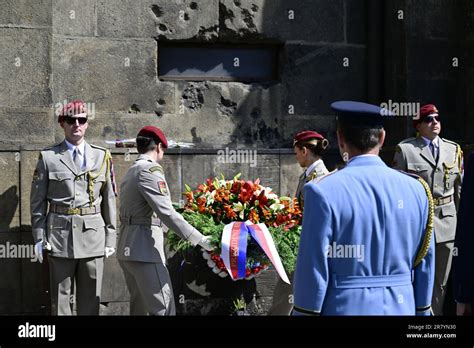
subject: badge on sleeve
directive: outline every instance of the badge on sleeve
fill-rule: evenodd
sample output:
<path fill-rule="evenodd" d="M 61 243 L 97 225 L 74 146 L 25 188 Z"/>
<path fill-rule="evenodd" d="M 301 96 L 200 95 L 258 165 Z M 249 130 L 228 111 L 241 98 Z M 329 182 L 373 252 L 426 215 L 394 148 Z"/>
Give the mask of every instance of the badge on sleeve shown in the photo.
<path fill-rule="evenodd" d="M 168 191 L 167 186 L 165 181 L 158 181 L 158 187 L 160 191 L 163 195 L 168 195 Z"/>

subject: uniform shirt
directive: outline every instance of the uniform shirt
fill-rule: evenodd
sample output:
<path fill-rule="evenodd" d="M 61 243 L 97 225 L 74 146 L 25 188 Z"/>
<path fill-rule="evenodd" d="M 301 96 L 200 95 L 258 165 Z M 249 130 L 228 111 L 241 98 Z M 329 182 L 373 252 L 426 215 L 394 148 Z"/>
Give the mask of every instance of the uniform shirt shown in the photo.
<path fill-rule="evenodd" d="M 74 162 L 74 151 L 77 149 L 79 153 L 81 161 L 81 168 L 79 169 L 83 169 L 86 165 L 85 148 L 85 141 L 83 141 L 78 145 L 77 146 L 72 144 L 65 139 L 65 142 L 72 159 L 73 159 Z"/>

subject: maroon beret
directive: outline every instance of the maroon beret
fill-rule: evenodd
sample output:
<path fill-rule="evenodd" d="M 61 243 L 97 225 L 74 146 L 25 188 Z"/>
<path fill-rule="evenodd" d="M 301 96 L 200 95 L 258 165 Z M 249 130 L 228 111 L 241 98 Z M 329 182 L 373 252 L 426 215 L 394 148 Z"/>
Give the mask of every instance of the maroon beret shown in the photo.
<path fill-rule="evenodd" d="M 306 130 L 296 134 L 296 135 L 293 140 L 293 146 L 297 144 L 297 143 L 306 142 L 313 140 L 324 140 L 325 138 L 320 134 L 314 131 L 310 131 Z"/>
<path fill-rule="evenodd" d="M 64 117 L 68 116 L 71 117 L 87 117 L 87 113 L 86 104 L 81 100 L 73 100 L 65 105 L 60 111 L 58 117 L 58 122 L 59 122 L 63 121 Z"/>
<path fill-rule="evenodd" d="M 418 114 L 416 116 L 413 121 L 414 127 L 425 118 L 430 115 L 439 115 L 438 110 L 436 106 L 432 104 L 426 104 L 421 107 Z"/>
<path fill-rule="evenodd" d="M 162 144 L 164 148 L 168 148 L 168 143 L 166 138 L 164 134 L 160 128 L 152 126 L 144 126 L 139 132 L 137 136 L 138 137 L 139 136 L 150 137 L 154 139 L 158 139 Z"/>

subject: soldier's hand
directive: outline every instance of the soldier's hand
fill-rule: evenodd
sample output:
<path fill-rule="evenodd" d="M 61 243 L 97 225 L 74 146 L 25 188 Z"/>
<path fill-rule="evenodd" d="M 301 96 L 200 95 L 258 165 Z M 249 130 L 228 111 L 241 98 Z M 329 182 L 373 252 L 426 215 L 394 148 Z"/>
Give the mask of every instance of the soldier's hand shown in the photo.
<path fill-rule="evenodd" d="M 107 258 L 115 253 L 115 248 L 109 247 L 105 247 L 105 257 Z"/>
<path fill-rule="evenodd" d="M 37 242 L 34 247 L 34 252 L 39 262 L 42 263 L 43 261 L 43 241 L 41 240 Z"/>
<path fill-rule="evenodd" d="M 204 249 L 207 251 L 211 251 L 215 248 L 211 245 L 211 237 L 209 236 L 203 236 L 198 244 L 199 245 Z"/>

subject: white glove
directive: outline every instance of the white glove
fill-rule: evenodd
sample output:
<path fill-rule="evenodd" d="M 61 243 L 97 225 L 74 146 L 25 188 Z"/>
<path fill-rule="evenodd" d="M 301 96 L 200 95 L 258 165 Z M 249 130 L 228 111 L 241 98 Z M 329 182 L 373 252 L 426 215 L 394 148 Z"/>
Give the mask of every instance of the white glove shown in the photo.
<path fill-rule="evenodd" d="M 198 244 L 199 245 L 204 249 L 207 251 L 211 251 L 215 248 L 211 245 L 211 237 L 209 236 L 203 236 Z"/>
<path fill-rule="evenodd" d="M 43 241 L 41 240 L 37 242 L 34 247 L 34 252 L 39 262 L 42 263 L 43 261 Z"/>
<path fill-rule="evenodd" d="M 105 247 L 105 257 L 107 258 L 113 254 L 115 253 L 115 248 L 111 247 Z"/>

